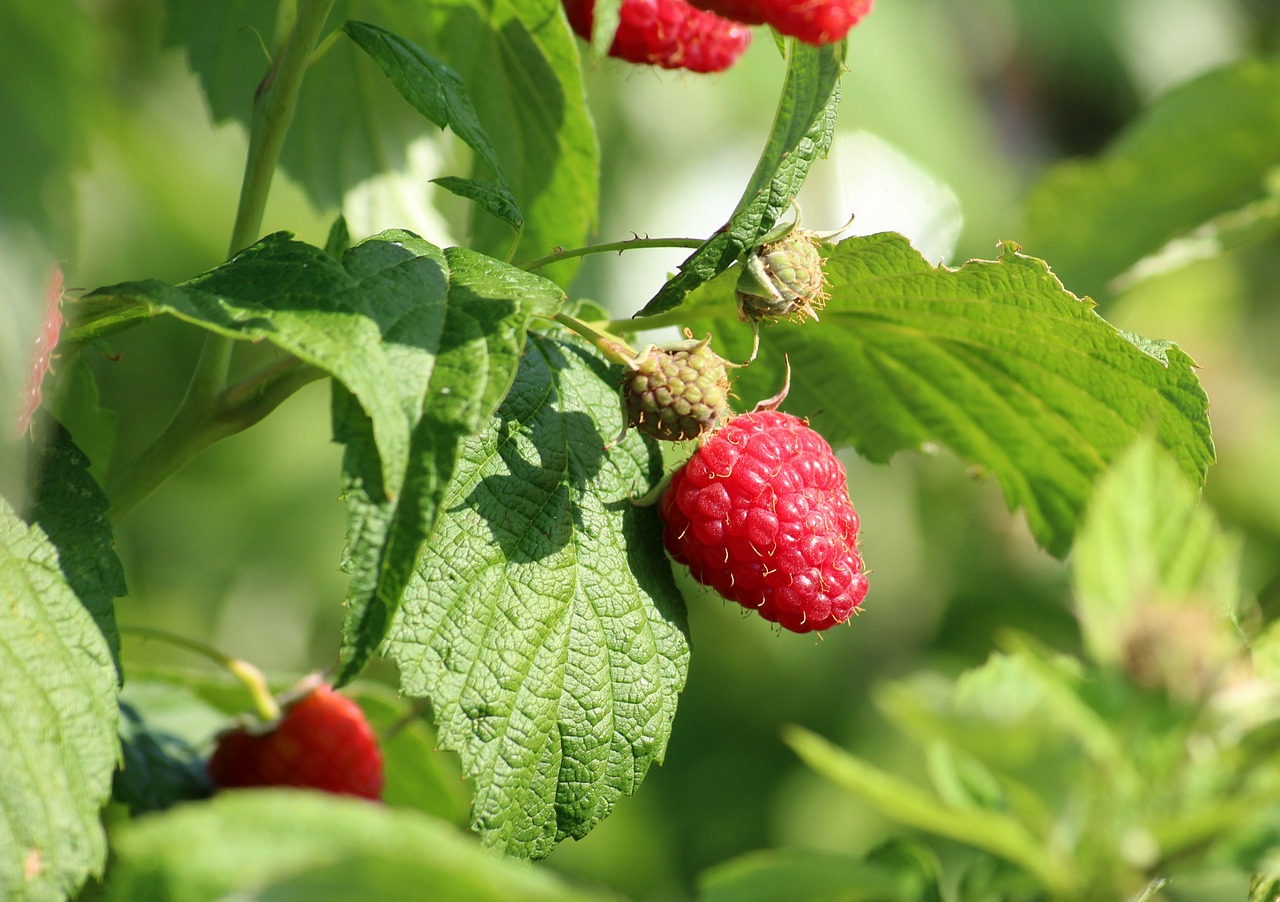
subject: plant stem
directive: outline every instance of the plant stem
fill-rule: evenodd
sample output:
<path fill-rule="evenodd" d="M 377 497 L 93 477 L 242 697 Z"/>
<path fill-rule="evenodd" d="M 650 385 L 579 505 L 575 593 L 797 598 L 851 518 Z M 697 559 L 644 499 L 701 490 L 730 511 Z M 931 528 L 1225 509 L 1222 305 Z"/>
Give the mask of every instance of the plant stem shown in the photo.
<path fill-rule="evenodd" d="M 241 382 L 206 402 L 194 403 L 190 392 L 172 422 L 154 443 L 112 477 L 106 485 L 106 493 L 111 502 L 109 517 L 113 523 L 119 521 L 168 478 L 217 441 L 242 431 L 255 424 L 304 386 L 327 375 L 324 371 L 291 358 L 287 359 Z M 205 353 L 210 353 L 210 346 L 206 344 Z"/>
<path fill-rule="evenodd" d="M 215 442 L 257 421 L 284 398 L 280 397 L 253 419 L 243 419 L 224 397 L 234 344 L 229 336 L 208 333 L 185 396 L 171 422 L 149 448 L 123 468 L 108 484 L 107 493 L 112 502 L 111 519 L 118 520 L 164 481 Z M 295 21 L 279 52 L 255 93 L 245 171 L 229 248 L 230 257 L 254 241 L 260 231 L 272 179 L 294 113 L 307 66 L 335 0 L 300 0 Z"/>
<path fill-rule="evenodd" d="M 266 721 L 272 721 L 280 716 L 280 709 L 261 670 L 249 662 L 232 657 L 205 643 L 184 636 L 153 628 L 121 624 L 117 627 L 121 633 L 159 641 L 197 653 L 219 664 L 239 679 L 251 696 L 256 712 Z"/>
<path fill-rule="evenodd" d="M 638 354 L 626 342 L 615 336 L 599 330 L 567 314 L 559 313 L 553 319 L 589 341 L 603 353 L 612 362 L 626 364 L 635 359 Z"/>
<path fill-rule="evenodd" d="M 647 248 L 688 248 L 695 249 L 703 245 L 707 239 L 685 238 L 641 238 L 637 236 L 631 239 L 558 251 L 551 254 L 523 264 L 522 268 L 529 271 L 535 270 L 559 261 L 598 253 L 621 252 L 632 249 Z"/>

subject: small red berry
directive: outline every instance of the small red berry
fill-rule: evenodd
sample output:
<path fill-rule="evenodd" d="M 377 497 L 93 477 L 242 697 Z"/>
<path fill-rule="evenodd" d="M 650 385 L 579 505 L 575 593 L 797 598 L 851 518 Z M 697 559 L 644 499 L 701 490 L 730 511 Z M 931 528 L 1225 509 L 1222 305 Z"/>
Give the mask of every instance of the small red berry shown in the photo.
<path fill-rule="evenodd" d="M 829 44 L 843 39 L 851 28 L 870 11 L 873 0 L 692 0 L 695 6 L 734 20 L 750 24 L 769 24 L 782 34 L 796 36 L 799 40 L 812 45 Z"/>
<path fill-rule="evenodd" d="M 276 786 L 312 788 L 331 793 L 379 800 L 384 785 L 383 758 L 376 737 L 358 704 L 322 685 L 288 707 L 279 723 L 267 733 L 257 734 L 241 726 L 221 735 L 208 765 L 209 776 L 219 789 Z"/>
<path fill-rule="evenodd" d="M 697 72 L 720 72 L 730 67 L 745 51 L 751 40 L 750 30 L 743 24 L 697 8 L 682 0 L 623 0 L 620 10 L 620 22 L 608 55 L 635 63 L 651 64 L 670 69 L 682 68 Z M 564 0 L 564 6 L 571 26 L 578 35 L 589 41 L 593 24 L 594 0 Z"/>
<path fill-rule="evenodd" d="M 687 565 L 696 580 L 795 633 L 824 630 L 848 620 L 867 593 L 868 584 L 857 548 L 859 519 L 850 502 L 845 471 L 828 443 L 800 418 L 768 409 L 734 417 L 710 437 L 674 475 L 660 503 L 666 549 L 676 561 Z"/>

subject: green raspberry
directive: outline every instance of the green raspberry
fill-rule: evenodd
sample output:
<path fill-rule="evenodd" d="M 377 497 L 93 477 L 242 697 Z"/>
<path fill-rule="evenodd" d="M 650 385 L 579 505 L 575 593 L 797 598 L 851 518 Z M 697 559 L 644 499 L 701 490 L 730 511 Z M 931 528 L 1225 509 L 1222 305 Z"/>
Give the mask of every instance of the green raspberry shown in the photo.
<path fill-rule="evenodd" d="M 801 322 L 807 317 L 817 319 L 816 311 L 824 306 L 828 296 L 823 289 L 825 280 L 819 248 L 820 236 L 810 230 L 796 229 L 771 242 L 762 245 L 749 252 L 743 262 L 743 270 L 736 287 L 739 320 L 747 322 L 784 317 Z"/>
<path fill-rule="evenodd" d="M 729 411 L 729 382 L 725 361 L 709 348 L 710 336 L 700 341 L 689 340 L 647 347 L 624 368 L 622 388 L 627 423 L 647 435 L 664 441 L 688 441 L 709 432 Z"/>

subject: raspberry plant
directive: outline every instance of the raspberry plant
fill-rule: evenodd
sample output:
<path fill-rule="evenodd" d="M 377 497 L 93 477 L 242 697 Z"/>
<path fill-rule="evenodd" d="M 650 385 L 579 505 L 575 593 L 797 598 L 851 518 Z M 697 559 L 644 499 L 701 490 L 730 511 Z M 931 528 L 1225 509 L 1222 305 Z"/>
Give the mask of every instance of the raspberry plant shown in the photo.
<path fill-rule="evenodd" d="M 1096 161 L 1054 168 L 1029 195 L 1023 241 L 953 267 L 934 262 L 896 231 L 825 240 L 798 227 L 797 193 L 833 145 L 842 84 L 894 77 L 861 66 L 849 42 L 878 21 L 868 2 L 698 3 L 667 2 L 334 3 L 128 5 L 140 19 L 163 13 L 163 43 L 195 73 L 212 116 L 247 128 L 247 160 L 227 253 L 175 278 L 146 271 L 91 289 L 52 182 L 76 170 L 77 133 L 42 127 L 49 112 L 102 102 L 109 89 L 80 62 L 110 54 L 108 14 L 67 2 L 0 9 L 0 51 L 41 65 L 7 67 L 0 98 L 21 151 L 0 164 L 0 226 L 22 299 L 0 413 L 17 426 L 0 506 L 0 894 L 7 898 L 216 898 L 259 891 L 368 897 L 434 888 L 456 898 L 605 898 L 607 893 L 506 859 L 547 859 L 567 839 L 584 839 L 634 794 L 677 736 L 700 614 L 731 597 L 758 576 L 766 619 L 833 637 L 912 599 L 878 588 L 857 547 L 878 525 L 862 508 L 870 473 L 902 451 L 942 447 L 995 482 L 1047 559 L 1072 556 L 1071 610 L 1079 630 L 1058 645 L 1011 629 L 987 663 L 885 685 L 876 699 L 920 761 L 896 771 L 793 725 L 784 739 L 801 761 L 906 828 L 860 856 L 799 849 L 732 857 L 698 879 L 702 899 L 817 897 L 851 885 L 884 899 L 1187 898 L 1224 871 L 1256 899 L 1271 898 L 1277 876 L 1276 632 L 1244 590 L 1238 545 L 1197 500 L 1216 452 L 1194 361 L 1176 344 L 1116 328 L 1094 306 L 1162 263 L 1157 253 L 1193 233 L 1226 247 L 1274 243 L 1273 169 L 1280 156 L 1280 68 L 1263 60 L 1232 65 L 1173 90 Z M 132 511 L 215 444 L 257 425 L 307 386 L 327 380 L 348 535 L 331 553 L 347 579 L 332 659 L 311 662 L 343 693 L 346 722 L 371 722 L 356 757 L 385 760 L 385 806 L 294 789 L 233 789 L 214 747 L 255 703 L 298 683 L 291 673 L 262 688 L 239 661 L 214 653 L 230 674 L 143 664 L 133 642 L 163 632 L 119 616 L 129 592 L 116 538 Z M 676 238 L 600 235 L 602 150 L 584 85 L 607 57 L 701 72 L 735 67 L 757 23 L 780 31 L 752 52 L 781 55 L 777 112 L 738 201 L 707 234 Z M 162 346 L 173 327 L 202 333 L 202 350 L 182 362 L 190 384 L 167 424 L 150 431 L 101 407 L 97 379 L 108 362 L 141 382 L 112 344 L 124 337 Z M 451 134 L 431 202 L 463 242 L 384 220 L 369 234 L 350 233 L 354 192 L 436 129 Z M 810 514 L 779 518 L 742 470 L 695 486 L 690 472 L 743 436 L 753 418 L 798 439 L 757 475 L 799 483 Z M 610 311 L 594 302 L 583 258 L 658 248 L 690 250 L 674 275 L 656 274 Z M 265 228 L 268 192 L 286 174 L 331 225 L 326 236 Z M 796 655 L 835 657 L 842 640 L 794 637 L 752 616 L 749 624 Z M 756 566 L 750 551 L 770 528 L 798 530 L 799 544 Z M 328 744 L 339 733 L 286 717 L 274 735 Z M 712 338 L 650 346 L 636 334 L 657 329 Z M 744 413 L 791 379 L 782 412 Z M 714 574 L 717 529 L 737 568 Z M 677 472 L 660 507 L 637 503 Z M 844 684 L 797 693 L 826 701 L 846 693 Z M 745 746 L 721 730 L 717 756 Z M 804 697 L 779 718 L 802 721 Z M 13 73 L 48 72 L 31 88 Z M 668 399 L 658 377 L 681 383 Z"/>

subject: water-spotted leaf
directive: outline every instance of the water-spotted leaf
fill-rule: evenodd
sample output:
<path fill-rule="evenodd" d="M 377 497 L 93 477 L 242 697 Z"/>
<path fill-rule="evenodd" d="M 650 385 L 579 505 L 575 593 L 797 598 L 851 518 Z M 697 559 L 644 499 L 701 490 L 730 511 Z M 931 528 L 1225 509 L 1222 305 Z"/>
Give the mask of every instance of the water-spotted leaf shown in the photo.
<path fill-rule="evenodd" d="M 583 836 L 640 783 L 651 764 L 662 761 L 689 657 L 683 603 L 662 550 L 658 514 L 629 500 L 657 480 L 662 468 L 659 452 L 635 433 L 608 451 L 602 449 L 618 418 L 616 376 L 608 365 L 581 345 L 535 336 L 529 344 L 512 390 L 485 431 L 463 442 L 457 473 L 444 504 L 445 512 L 428 540 L 386 647 L 401 673 L 403 693 L 430 699 L 442 746 L 458 751 L 475 791 L 471 822 L 488 845 L 517 856 L 542 858 L 563 838 Z"/>

